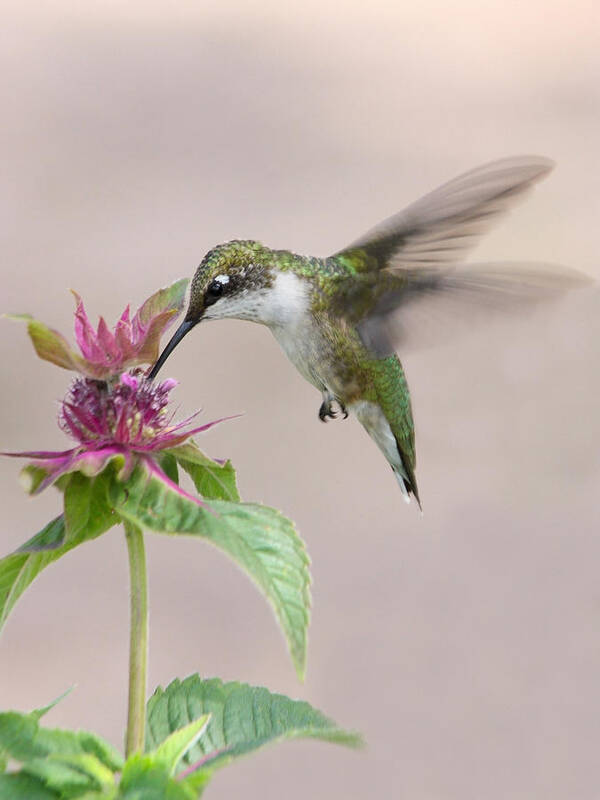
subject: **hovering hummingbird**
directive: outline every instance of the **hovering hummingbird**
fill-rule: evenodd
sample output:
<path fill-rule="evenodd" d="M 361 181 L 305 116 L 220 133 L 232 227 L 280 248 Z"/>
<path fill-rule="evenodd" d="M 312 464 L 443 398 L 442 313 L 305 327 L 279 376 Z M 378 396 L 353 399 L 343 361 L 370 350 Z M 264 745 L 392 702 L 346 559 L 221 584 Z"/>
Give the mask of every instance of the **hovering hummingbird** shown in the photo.
<path fill-rule="evenodd" d="M 300 374 L 323 394 L 318 417 L 323 421 L 352 412 L 377 444 L 392 468 L 407 503 L 412 494 L 421 506 L 415 474 L 415 438 L 409 388 L 395 348 L 410 339 L 412 310 L 446 297 L 456 300 L 453 315 L 463 317 L 474 300 L 479 307 L 502 306 L 555 294 L 582 282 L 580 273 L 556 267 L 537 268 L 533 265 L 461 264 L 465 255 L 502 212 L 552 169 L 553 161 L 531 155 L 498 160 L 455 178 L 367 232 L 347 247 L 324 259 L 269 248 L 256 241 L 236 240 L 216 246 L 204 256 L 193 277 L 187 314 L 148 375 L 152 380 L 176 345 L 201 320 L 233 318 L 266 324 Z"/>

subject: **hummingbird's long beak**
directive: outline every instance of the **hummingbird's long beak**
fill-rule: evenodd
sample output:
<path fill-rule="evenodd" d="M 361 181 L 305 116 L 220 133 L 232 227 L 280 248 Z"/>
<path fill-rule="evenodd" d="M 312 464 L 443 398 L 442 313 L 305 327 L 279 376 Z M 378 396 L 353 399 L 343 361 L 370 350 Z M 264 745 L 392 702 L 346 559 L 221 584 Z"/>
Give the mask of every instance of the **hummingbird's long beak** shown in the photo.
<path fill-rule="evenodd" d="M 146 379 L 153 380 L 170 354 L 184 337 L 200 320 L 184 320 L 177 329 L 148 374 Z"/>

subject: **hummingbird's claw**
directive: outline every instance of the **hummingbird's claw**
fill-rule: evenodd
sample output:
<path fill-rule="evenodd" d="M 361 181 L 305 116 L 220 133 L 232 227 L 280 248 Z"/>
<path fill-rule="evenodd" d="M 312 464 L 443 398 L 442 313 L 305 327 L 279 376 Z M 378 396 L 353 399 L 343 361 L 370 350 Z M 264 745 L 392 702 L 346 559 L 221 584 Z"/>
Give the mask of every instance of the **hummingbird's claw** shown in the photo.
<path fill-rule="evenodd" d="M 337 419 L 338 413 L 342 413 L 344 419 L 348 418 L 348 413 L 344 405 L 340 401 L 333 398 L 328 398 L 322 401 L 318 414 L 319 418 L 322 422 L 326 422 L 330 419 Z M 339 412 L 334 407 L 334 402 L 337 402 L 339 408 Z"/>
<path fill-rule="evenodd" d="M 319 418 L 321 422 L 327 422 L 329 418 L 335 418 L 336 414 L 333 410 L 330 402 L 323 401 L 320 407 L 318 414 Z"/>

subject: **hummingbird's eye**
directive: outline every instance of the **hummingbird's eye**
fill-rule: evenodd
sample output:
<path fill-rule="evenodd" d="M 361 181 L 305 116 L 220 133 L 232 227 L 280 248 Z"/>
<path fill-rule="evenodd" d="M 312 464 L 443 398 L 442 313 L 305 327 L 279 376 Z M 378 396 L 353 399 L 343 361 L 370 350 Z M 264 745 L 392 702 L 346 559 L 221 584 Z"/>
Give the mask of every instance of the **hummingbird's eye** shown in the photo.
<path fill-rule="evenodd" d="M 223 293 L 224 286 L 223 282 L 216 279 L 215 278 L 208 286 L 205 292 L 205 296 L 204 300 L 206 305 L 210 305 L 217 301 Z"/>

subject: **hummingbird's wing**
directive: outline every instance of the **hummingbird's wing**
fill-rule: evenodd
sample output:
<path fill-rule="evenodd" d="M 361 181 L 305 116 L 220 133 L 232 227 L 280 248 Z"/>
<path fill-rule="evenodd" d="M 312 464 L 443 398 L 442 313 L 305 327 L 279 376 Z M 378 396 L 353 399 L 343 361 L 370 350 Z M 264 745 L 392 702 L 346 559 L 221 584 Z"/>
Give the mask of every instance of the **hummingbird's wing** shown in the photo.
<path fill-rule="evenodd" d="M 339 258 L 355 263 L 361 271 L 375 269 L 412 269 L 418 266 L 435 266 L 462 261 L 467 251 L 476 245 L 479 239 L 508 208 L 529 191 L 533 184 L 545 177 L 555 165 L 550 159 L 537 156 L 520 156 L 495 161 L 465 173 L 444 184 L 401 211 L 377 225 L 347 247 L 335 254 Z"/>
<path fill-rule="evenodd" d="M 561 267 L 531 264 L 515 265 L 489 264 L 464 266 L 459 263 L 499 216 L 551 170 L 553 163 L 543 157 L 523 156 L 496 161 L 466 173 L 440 187 L 374 228 L 347 248 L 335 254 L 334 258 L 347 268 L 352 277 L 339 286 L 336 310 L 357 327 L 364 344 L 379 357 L 391 355 L 399 345 L 428 342 L 432 328 L 442 329 L 444 339 L 451 328 L 497 308 L 509 309 L 556 295 L 565 290 L 589 282 L 581 273 Z"/>
<path fill-rule="evenodd" d="M 506 313 L 530 309 L 541 301 L 555 299 L 568 290 L 591 285 L 592 281 L 582 273 L 562 266 L 538 264 L 485 263 L 434 269 L 406 270 L 402 276 L 390 276 L 385 286 L 377 285 L 371 289 L 376 299 L 369 312 L 352 319 L 352 311 L 346 313 L 353 321 L 365 346 L 378 357 L 392 355 L 400 346 L 411 348 L 443 342 L 462 331 L 471 331 L 475 323 L 488 320 L 497 312 Z"/>

